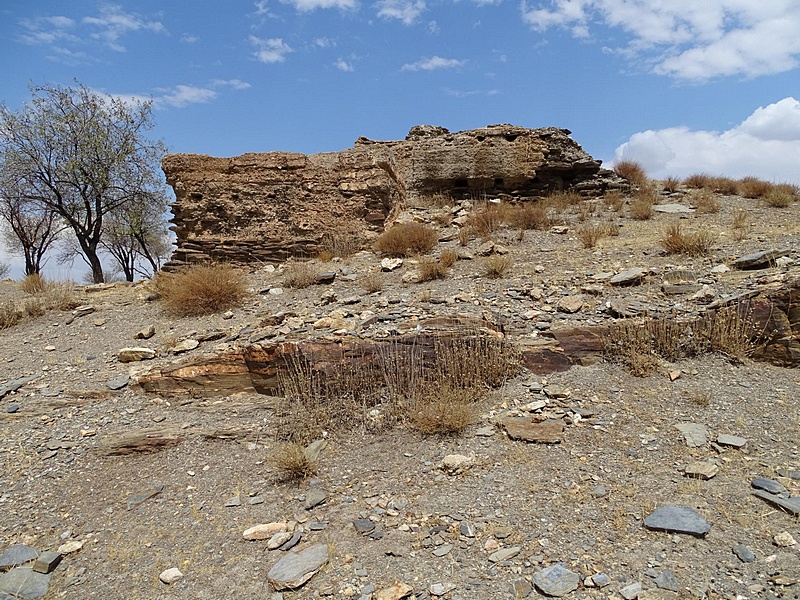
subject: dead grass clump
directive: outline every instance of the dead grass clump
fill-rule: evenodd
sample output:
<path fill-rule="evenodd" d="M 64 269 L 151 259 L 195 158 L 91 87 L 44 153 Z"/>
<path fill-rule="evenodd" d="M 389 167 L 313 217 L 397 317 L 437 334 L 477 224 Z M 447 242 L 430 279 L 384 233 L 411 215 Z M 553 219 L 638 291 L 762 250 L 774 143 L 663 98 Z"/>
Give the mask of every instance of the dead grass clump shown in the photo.
<path fill-rule="evenodd" d="M 680 223 L 675 222 L 669 225 L 666 229 L 660 241 L 661 244 L 669 254 L 685 254 L 691 256 L 703 256 L 708 254 L 715 240 L 714 235 L 708 231 L 703 230 L 692 233 L 688 233 L 684 231 Z"/>
<path fill-rule="evenodd" d="M 459 228 L 458 236 L 458 240 L 460 246 L 464 247 L 468 245 L 471 238 L 471 232 L 469 226 L 463 226 Z"/>
<path fill-rule="evenodd" d="M 790 183 L 780 183 L 773 185 L 773 189 L 782 192 L 787 193 L 791 195 L 796 196 L 800 195 L 800 186 Z"/>
<path fill-rule="evenodd" d="M 492 234 L 508 221 L 514 209 L 510 205 L 499 202 L 480 202 L 469 215 L 466 225 L 470 230 L 483 239 L 487 239 L 491 238 Z"/>
<path fill-rule="evenodd" d="M 510 256 L 506 254 L 504 255 L 495 254 L 483 259 L 482 263 L 485 275 L 490 278 L 500 278 L 506 275 L 512 266 L 512 260 Z"/>
<path fill-rule="evenodd" d="M 269 462 L 278 470 L 280 479 L 286 481 L 296 481 L 317 474 L 318 470 L 317 462 L 311 458 L 303 445 L 297 442 L 286 442 L 278 445 L 272 452 L 269 458 Z"/>
<path fill-rule="evenodd" d="M 703 172 L 693 174 L 685 178 L 683 182 L 686 187 L 697 189 L 712 189 L 714 178 L 707 173 Z"/>
<path fill-rule="evenodd" d="M 429 387 L 417 396 L 415 405 L 409 408 L 409 416 L 412 427 L 421 433 L 428 435 L 437 434 L 453 434 L 460 433 L 477 420 L 478 415 L 477 402 L 483 391 L 479 389 L 455 389 L 447 385 Z"/>
<path fill-rule="evenodd" d="M 677 314 L 656 318 L 647 317 L 643 320 L 626 319 L 609 328 L 605 341 L 606 356 L 613 361 L 622 362 L 634 376 L 645 376 L 657 369 L 660 358 L 672 362 L 686 358 L 691 358 L 706 354 L 718 353 L 735 362 L 740 362 L 753 353 L 762 341 L 763 333 L 756 330 L 750 318 L 749 306 L 742 304 L 738 306 L 725 308 L 694 319 L 688 319 L 683 315 Z"/>
<path fill-rule="evenodd" d="M 763 197 L 764 202 L 769 206 L 775 208 L 786 208 L 790 206 L 795 199 L 794 195 L 786 191 L 773 188 L 767 195 Z"/>
<path fill-rule="evenodd" d="M 616 212 L 621 212 L 624 206 L 625 202 L 624 195 L 618 190 L 613 190 L 608 192 L 603 196 L 607 206 Z"/>
<path fill-rule="evenodd" d="M 623 160 L 615 164 L 614 171 L 617 175 L 625 179 L 634 185 L 639 186 L 645 185 L 647 182 L 647 176 L 645 171 L 641 164 L 635 161 L 627 160 Z"/>
<path fill-rule="evenodd" d="M 318 282 L 318 274 L 312 266 L 306 262 L 292 261 L 287 261 L 284 266 L 283 277 L 283 284 L 287 287 L 297 289 L 301 289 L 306 288 Z"/>
<path fill-rule="evenodd" d="M 381 291 L 384 287 L 385 284 L 384 279 L 379 273 L 370 273 L 359 278 L 358 283 L 363 289 L 369 293 L 373 293 Z"/>
<path fill-rule="evenodd" d="M 692 202 L 695 207 L 697 214 L 718 214 L 721 208 L 720 203 L 714 194 L 711 191 L 703 189 L 694 193 L 692 197 Z"/>
<path fill-rule="evenodd" d="M 652 217 L 655 200 L 651 194 L 636 194 L 630 204 L 630 217 L 636 220 L 648 220 Z"/>
<path fill-rule="evenodd" d="M 584 199 L 578 192 L 568 190 L 554 192 L 547 196 L 544 202 L 544 207 L 551 207 L 559 212 L 563 211 L 572 206 L 580 204 Z"/>
<path fill-rule="evenodd" d="M 672 176 L 668 176 L 662 183 L 662 190 L 672 193 L 677 192 L 681 184 L 680 178 Z"/>
<path fill-rule="evenodd" d="M 607 235 L 607 227 L 604 225 L 592 224 L 581 226 L 577 231 L 577 236 L 583 247 L 583 248 L 590 249 L 594 248 L 600 240 Z"/>
<path fill-rule="evenodd" d="M 215 313 L 237 305 L 248 295 L 246 280 L 242 272 L 227 264 L 203 264 L 191 266 L 173 274 L 159 273 L 154 280 L 155 288 L 166 308 L 170 313 L 180 316 L 197 316 Z"/>
<path fill-rule="evenodd" d="M 600 225 L 602 228 L 605 236 L 612 237 L 618 237 L 620 234 L 620 225 L 616 222 L 612 220 L 607 220 Z"/>
<path fill-rule="evenodd" d="M 744 197 L 752 199 L 762 198 L 768 194 L 773 189 L 773 184 L 771 183 L 752 176 L 747 176 L 739 180 L 739 194 Z"/>
<path fill-rule="evenodd" d="M 415 255 L 429 253 L 438 243 L 438 233 L 430 226 L 416 222 L 408 222 L 406 223 L 398 223 L 392 226 L 379 236 L 374 245 L 375 251 L 389 256 L 400 257 L 407 257 Z"/>
<path fill-rule="evenodd" d="M 21 291 L 29 295 L 35 295 L 44 293 L 48 286 L 48 283 L 44 277 L 37 273 L 33 273 L 25 276 L 20 282 L 19 285 Z"/>
<path fill-rule="evenodd" d="M 508 221 L 510 226 L 523 230 L 543 230 L 548 228 L 552 223 L 547 211 L 547 207 L 543 203 L 533 202 L 525 202 L 525 203 L 515 206 L 508 216 Z"/>
<path fill-rule="evenodd" d="M 0 330 L 7 329 L 21 322 L 24 318 L 24 311 L 19 308 L 15 302 L 6 300 L 0 303 Z"/>
<path fill-rule="evenodd" d="M 443 265 L 437 258 L 424 257 L 419 260 L 417 268 L 419 274 L 416 281 L 419 283 L 431 281 L 439 279 L 445 279 L 449 269 Z"/>
<path fill-rule="evenodd" d="M 733 238 L 739 241 L 746 239 L 749 233 L 750 227 L 750 216 L 749 212 L 743 209 L 736 209 L 734 212 L 733 218 L 731 226 L 733 231 Z"/>
<path fill-rule="evenodd" d="M 738 181 L 728 177 L 716 176 L 718 177 L 713 177 L 710 183 L 713 191 L 719 194 L 726 195 L 734 195 L 738 194 L 740 185 Z"/>

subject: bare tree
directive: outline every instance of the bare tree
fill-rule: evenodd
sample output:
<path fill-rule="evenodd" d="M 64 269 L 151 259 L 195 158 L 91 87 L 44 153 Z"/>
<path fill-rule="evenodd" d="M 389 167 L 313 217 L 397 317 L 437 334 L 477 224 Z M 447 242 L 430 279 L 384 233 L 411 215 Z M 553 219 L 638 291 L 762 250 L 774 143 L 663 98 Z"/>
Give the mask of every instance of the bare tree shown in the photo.
<path fill-rule="evenodd" d="M 162 194 L 157 197 L 137 198 L 135 202 L 128 203 L 115 212 L 106 220 L 102 246 L 114 259 L 128 281 L 133 281 L 137 274 L 148 278 L 160 269 L 162 261 L 170 254 L 171 246 L 166 227 L 165 214 L 167 210 L 166 196 Z"/>
<path fill-rule="evenodd" d="M 3 160 L 0 164 L 0 217 L 4 222 L 2 228 L 7 247 L 12 251 L 22 252 L 25 260 L 25 275 L 39 274 L 45 261 L 45 255 L 64 229 L 62 222 L 53 210 L 31 199 L 32 193 L 25 188 L 25 180 L 15 172 L 13 160 Z"/>
<path fill-rule="evenodd" d="M 165 187 L 158 167 L 165 150 L 162 142 L 149 140 L 145 134 L 154 126 L 151 113 L 152 102 L 126 101 L 109 96 L 103 96 L 78 83 L 76 87 L 31 86 L 32 100 L 19 111 L 12 111 L 0 104 L 0 152 L 6 161 L 12 159 L 22 180 L 27 199 L 55 212 L 72 231 L 82 254 L 91 269 L 93 282 L 104 282 L 103 268 L 99 256 L 106 217 L 133 203 L 155 197 Z"/>

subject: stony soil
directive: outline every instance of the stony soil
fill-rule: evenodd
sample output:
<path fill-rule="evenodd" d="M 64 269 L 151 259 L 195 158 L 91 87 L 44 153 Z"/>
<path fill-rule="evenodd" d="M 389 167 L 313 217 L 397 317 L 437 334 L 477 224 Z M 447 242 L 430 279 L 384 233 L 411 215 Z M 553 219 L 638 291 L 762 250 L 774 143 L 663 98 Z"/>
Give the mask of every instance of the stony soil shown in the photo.
<path fill-rule="evenodd" d="M 281 483 L 269 459 L 276 442 L 271 398 L 245 393 L 224 397 L 173 399 L 145 393 L 133 384 L 114 392 L 105 383 L 132 369 L 116 359 L 120 347 L 144 345 L 161 352 L 149 367 L 178 360 L 167 351 L 181 340 L 214 330 L 237 332 L 283 310 L 297 314 L 288 331 L 272 331 L 271 336 L 331 334 L 312 325 L 337 309 L 348 324 L 374 314 L 386 317 L 360 333 L 373 336 L 429 315 L 461 313 L 501 318 L 512 340 L 533 339 L 549 328 L 611 321 L 606 304 L 618 296 L 635 298 L 661 308 L 700 309 L 710 298 L 796 274 L 800 247 L 800 204 L 776 210 L 753 200 L 725 196 L 720 214 L 685 216 L 688 229 L 704 226 L 718 235 L 712 254 L 697 258 L 664 255 L 657 242 L 661 230 L 680 215 L 660 214 L 641 222 L 604 209 L 587 219 L 612 219 L 622 225 L 619 237 L 604 238 L 596 249 L 584 249 L 575 236 L 579 213 L 565 215 L 566 234 L 532 230 L 519 242 L 515 231 L 497 232 L 493 241 L 507 247 L 515 265 L 504 279 L 482 277 L 480 258 L 458 260 L 447 279 L 429 283 L 401 283 L 412 262 L 383 275 L 384 290 L 370 294 L 360 288 L 359 277 L 379 269 L 380 258 L 369 252 L 314 267 L 339 272 L 334 284 L 282 291 L 282 272 L 258 265 L 248 276 L 255 293 L 232 317 L 172 318 L 149 295 L 147 283 L 79 289 L 80 301 L 97 309 L 84 317 L 55 311 L 0 332 L 0 384 L 28 374 L 37 378 L 0 400 L 0 551 L 17 542 L 47 551 L 75 539 L 83 548 L 66 556 L 52 576 L 48 598 L 149 599 L 272 598 L 266 574 L 284 552 L 267 550 L 266 541 L 245 541 L 241 533 L 254 524 L 293 520 L 304 544 L 328 544 L 330 562 L 299 590 L 282 594 L 284 598 L 386 598 L 378 592 L 399 581 L 410 585 L 416 598 L 427 598 L 433 590 L 452 600 L 542 597 L 530 584 L 533 573 L 560 561 L 580 576 L 581 584 L 568 598 L 621 598 L 638 581 L 644 590 L 639 598 L 800 598 L 800 545 L 778 546 L 774 536 L 786 531 L 800 541 L 800 521 L 751 494 L 751 479 L 766 476 L 800 496 L 800 481 L 779 475 L 800 468 L 800 378 L 797 371 L 761 363 L 732 364 L 718 355 L 667 365 L 647 378 L 633 378 L 621 366 L 602 362 L 544 376 L 525 371 L 486 398 L 481 420 L 459 436 L 426 436 L 403 427 L 381 433 L 331 432 L 315 479 Z M 540 399 L 548 401 L 544 412 L 568 422 L 561 444 L 546 445 L 512 441 L 490 424 L 493 414 Z M 181 444 L 150 453 L 108 457 L 103 446 L 121 432 L 169 426 L 186 437 Z M 705 537 L 647 530 L 643 518 L 660 506 L 692 507 L 712 525 Z M 712 268 L 751 251 L 789 246 L 793 263 L 756 271 L 712 273 Z M 681 270 L 708 287 L 699 299 L 661 295 L 662 274 Z M 652 274 L 641 286 L 619 289 L 597 283 L 594 274 L 645 266 Z M 691 448 L 674 425 L 688 422 L 705 424 L 711 441 Z M 708 481 L 685 477 L 683 468 L 702 459 L 716 463 L 720 472 Z M 744 240 L 734 240 L 731 222 L 735 207 L 751 213 L 751 229 Z M 445 455 L 474 456 L 474 464 L 457 475 L 441 470 Z M 583 308 L 573 315 L 557 311 L 559 297 L 582 294 Z M 740 450 L 711 443 L 721 433 L 748 439 Z M 22 297 L 16 282 L 0 282 L 0 301 Z M 170 586 L 159 581 L 160 572 L 177 566 L 185 576 Z M 377 525 L 372 537 L 357 533 L 353 521 L 368 517 Z M 667 570 L 675 575 L 678 592 L 655 591 Z M 541 383 L 568 389 L 567 398 L 546 398 Z M 750 549 L 757 560 L 746 564 L 731 551 L 739 543 Z M 308 492 L 325 490 L 325 502 L 306 510 Z M 489 556 L 503 548 L 520 548 L 512 557 L 494 563 Z M 152 324 L 157 334 L 148 341 L 133 340 L 134 333 Z M 609 585 L 591 588 L 587 579 L 600 572 L 608 575 Z M 221 342 L 208 342 L 189 355 L 215 351 Z M 139 503 L 130 502 L 137 494 L 162 491 Z M 221 430 L 250 434 L 225 440 Z M 467 248 L 474 255 L 481 242 L 474 239 Z M 690 203 L 681 193 L 666 201 Z M 428 219 L 431 209 L 409 213 Z M 455 239 L 439 246 L 460 249 Z M 236 495 L 241 505 L 225 506 Z"/>

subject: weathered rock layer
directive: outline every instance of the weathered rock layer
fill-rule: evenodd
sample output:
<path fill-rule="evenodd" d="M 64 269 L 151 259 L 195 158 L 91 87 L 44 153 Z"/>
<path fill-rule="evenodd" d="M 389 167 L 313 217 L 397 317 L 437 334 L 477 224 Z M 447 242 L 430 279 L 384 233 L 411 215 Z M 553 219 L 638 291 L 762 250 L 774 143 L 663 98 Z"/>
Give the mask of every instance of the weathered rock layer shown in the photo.
<path fill-rule="evenodd" d="M 572 189 L 588 194 L 602 193 L 606 188 L 626 185 L 570 139 L 568 130 L 555 128 L 530 129 L 508 125 L 496 125 L 452 134 L 442 127 L 416 126 L 403 141 L 375 141 L 359 137 L 354 147 L 340 152 L 309 155 L 288 152 L 250 153 L 232 158 L 216 158 L 204 155 L 172 154 L 165 157 L 162 168 L 177 197 L 173 205 L 173 228 L 177 236 L 177 250 L 166 269 L 209 259 L 237 262 L 280 261 L 292 256 L 314 255 L 326 235 L 346 235 L 365 242 L 395 217 L 405 204 L 427 194 L 442 193 L 463 197 L 471 195 L 512 200 L 537 198 L 553 191 Z"/>

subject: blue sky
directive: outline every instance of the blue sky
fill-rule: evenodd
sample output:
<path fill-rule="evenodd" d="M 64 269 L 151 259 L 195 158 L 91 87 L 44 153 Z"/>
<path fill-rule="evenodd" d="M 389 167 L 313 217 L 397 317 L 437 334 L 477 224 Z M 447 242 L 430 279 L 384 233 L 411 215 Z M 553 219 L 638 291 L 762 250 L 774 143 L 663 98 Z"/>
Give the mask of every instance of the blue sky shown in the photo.
<path fill-rule="evenodd" d="M 28 83 L 70 84 L 74 78 L 99 92 L 155 99 L 156 134 L 174 151 L 229 156 L 251 151 L 289 150 L 308 153 L 346 149 L 361 135 L 376 139 L 402 139 L 412 125 L 425 123 L 460 130 L 496 123 L 566 127 L 590 154 L 609 163 L 620 156 L 641 161 L 652 177 L 681 176 L 700 171 L 737 176 L 750 174 L 777 181 L 800 179 L 800 0 L 440 0 L 130 0 L 118 2 L 4 0 L 0 6 L 0 99 L 15 110 L 29 98 Z"/>

